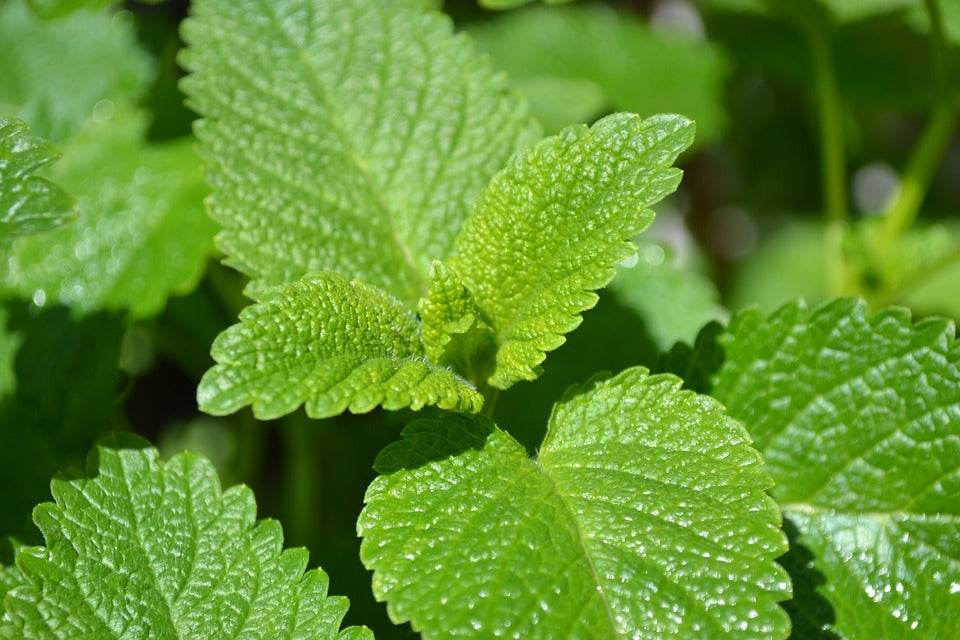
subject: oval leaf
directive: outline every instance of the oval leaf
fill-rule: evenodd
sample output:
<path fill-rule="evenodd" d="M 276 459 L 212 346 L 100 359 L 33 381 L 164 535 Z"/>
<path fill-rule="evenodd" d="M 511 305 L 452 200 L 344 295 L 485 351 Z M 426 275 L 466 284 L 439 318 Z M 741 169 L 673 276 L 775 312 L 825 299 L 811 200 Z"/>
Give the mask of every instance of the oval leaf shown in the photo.
<path fill-rule="evenodd" d="M 522 446 L 484 417 L 450 414 L 409 424 L 401 441 L 384 450 L 375 465 L 381 474 L 370 486 L 359 522 L 362 561 L 374 572 L 374 590 L 396 622 L 408 620 L 427 638 L 475 637 L 554 638 L 783 638 L 789 633 L 789 621 L 777 602 L 790 596 L 787 576 L 773 561 L 786 547 L 778 508 L 763 491 L 771 484 L 742 426 L 727 416 L 713 399 L 679 390 L 680 380 L 671 376 L 649 376 L 639 367 L 608 380 L 594 382 L 556 406 L 537 460 L 530 459 Z"/>
<path fill-rule="evenodd" d="M 355 413 L 367 412 L 380 405 L 388 409 L 421 408 L 427 404 L 466 411 L 479 411 L 483 399 L 469 383 L 442 367 L 427 362 L 415 316 L 396 299 L 380 289 L 361 282 L 352 283 L 339 274 L 328 272 L 311 275 L 275 290 L 268 301 L 245 308 L 240 315 L 241 322 L 220 334 L 212 346 L 212 355 L 218 363 L 204 375 L 198 390 L 198 401 L 202 410 L 218 415 L 230 413 L 250 403 L 256 416 L 266 419 L 283 416 L 304 403 L 308 416 L 315 418 L 334 416 L 348 409 Z"/>

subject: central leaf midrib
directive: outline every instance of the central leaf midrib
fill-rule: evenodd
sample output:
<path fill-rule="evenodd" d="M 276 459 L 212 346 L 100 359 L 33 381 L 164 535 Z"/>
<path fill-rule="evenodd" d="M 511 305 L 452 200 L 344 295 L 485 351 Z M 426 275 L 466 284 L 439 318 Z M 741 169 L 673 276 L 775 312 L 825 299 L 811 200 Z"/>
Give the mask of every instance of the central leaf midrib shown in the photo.
<path fill-rule="evenodd" d="M 262 6 L 290 51 L 302 54 L 297 57 L 311 73 L 302 75 L 313 89 L 313 93 L 330 115 L 330 124 L 329 131 L 335 134 L 347 150 L 346 158 L 364 181 L 375 201 L 379 206 L 379 210 L 386 222 L 391 236 L 399 249 L 408 272 L 412 277 L 414 287 L 421 297 L 426 294 L 426 285 L 424 277 L 416 263 L 409 245 L 401 235 L 392 216 L 384 194 L 375 181 L 359 151 L 359 146 L 343 125 L 340 112 L 334 109 L 327 89 L 315 79 L 321 75 L 315 66 L 311 48 L 312 40 L 302 50 L 292 39 L 271 10 L 271 2 L 263 2 Z M 404 298 L 414 292 L 404 292 Z"/>
<path fill-rule="evenodd" d="M 548 468 L 544 467 L 540 459 L 529 459 L 549 486 L 561 505 L 565 514 L 573 525 L 576 531 L 578 543 L 591 571 L 592 577 L 606 614 L 614 640 L 623 637 L 617 625 L 616 618 L 611 606 L 604 584 L 598 571 L 591 551 L 583 535 L 583 531 L 574 511 L 567 502 L 565 494 L 561 490 L 550 473 Z"/>

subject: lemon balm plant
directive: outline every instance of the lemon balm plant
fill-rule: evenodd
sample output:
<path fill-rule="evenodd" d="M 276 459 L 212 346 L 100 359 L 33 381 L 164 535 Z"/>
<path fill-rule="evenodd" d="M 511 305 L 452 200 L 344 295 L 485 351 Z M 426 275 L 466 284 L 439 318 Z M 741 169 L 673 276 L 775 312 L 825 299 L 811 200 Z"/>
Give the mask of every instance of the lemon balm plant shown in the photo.
<path fill-rule="evenodd" d="M 195 139 L 155 142 L 131 99 L 96 100 L 91 121 L 49 112 L 40 98 L 19 101 L 46 137 L 63 140 L 63 158 L 16 117 L 0 120 L 4 249 L 8 254 L 8 291 L 29 298 L 29 306 L 10 304 L 2 340 L 5 441 L 64 466 L 90 427 L 76 417 L 84 402 L 107 404 L 120 376 L 108 364 L 136 354 L 135 333 L 121 344 L 109 327 L 157 315 L 168 295 L 193 289 L 212 245 L 245 282 L 238 318 L 212 341 L 213 363 L 198 382 L 196 401 L 207 414 L 289 421 L 308 431 L 347 412 L 375 421 L 387 411 L 418 411 L 379 453 L 356 523 L 360 558 L 392 622 L 431 638 L 627 638 L 945 637 L 960 624 L 960 352 L 951 321 L 914 321 L 903 308 L 870 311 L 864 301 L 843 296 L 814 309 L 794 302 L 769 315 L 747 308 L 654 361 L 612 372 L 576 370 L 579 382 L 557 396 L 533 453 L 517 437 L 528 425 L 495 408 L 551 368 L 553 353 L 572 336 L 655 217 L 651 208 L 678 188 L 677 158 L 694 142 L 695 124 L 685 116 L 616 113 L 545 136 L 522 96 L 448 19 L 424 0 L 196 0 L 181 27 L 183 90 L 196 114 Z M 373 637 L 361 619 L 342 629 L 347 603 L 301 549 L 285 549 L 278 521 L 258 518 L 252 491 L 242 484 L 224 490 L 209 458 L 187 451 L 168 458 L 124 429 L 96 444 L 82 474 L 54 479 L 53 498 L 32 510 L 43 544 L 11 539 L 12 560 L 0 566 L 2 638 Z M 35 327 L 62 322 L 47 299 L 72 307 L 69 339 L 36 351 L 56 374 L 71 368 L 71 350 L 98 340 L 104 373 L 60 387 L 30 381 L 24 353 Z M 113 96 L 144 72 L 133 57 L 118 64 Z M 50 436 L 13 437 L 17 421 L 44 425 Z M 35 2 L 39 13 L 68 12 L 70 3 Z M 7 18 L 24 32 L 29 19 L 20 3 Z M 309 474 L 290 487 L 309 492 Z M 129 34 L 114 18 L 107 33 Z M 10 466 L 10 488 L 25 470 Z"/>

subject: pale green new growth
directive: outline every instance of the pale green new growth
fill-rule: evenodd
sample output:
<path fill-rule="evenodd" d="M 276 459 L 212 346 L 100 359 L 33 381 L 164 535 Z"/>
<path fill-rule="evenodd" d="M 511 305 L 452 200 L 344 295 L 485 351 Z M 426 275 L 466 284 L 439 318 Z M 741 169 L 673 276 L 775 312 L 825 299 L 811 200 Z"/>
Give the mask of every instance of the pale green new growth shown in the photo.
<path fill-rule="evenodd" d="M 155 314 L 163 308 L 169 295 L 191 290 L 201 275 L 212 246 L 215 225 L 203 212 L 204 187 L 192 141 L 184 140 L 158 145 L 145 142 L 146 116 L 121 110 L 91 121 L 64 145 L 64 158 L 54 166 L 51 177 L 78 197 L 79 220 L 62 228 L 17 240 L 10 249 L 4 288 L 41 305 L 56 302 L 68 305 L 83 313 L 100 309 L 129 310 L 132 315 L 142 317 Z"/>
<path fill-rule="evenodd" d="M 34 233 L 64 224 L 75 216 L 73 199 L 57 186 L 45 178 L 35 175 L 38 170 L 60 156 L 53 143 L 26 134 L 27 125 L 21 121 L 0 116 L 0 242 L 22 235 Z"/>
<path fill-rule="evenodd" d="M 183 83 L 192 106 L 204 116 L 196 128 L 213 190 L 209 211 L 224 227 L 217 242 L 231 264 L 252 278 L 247 291 L 257 299 L 272 285 L 291 282 L 308 272 L 330 270 L 382 287 L 414 310 L 424 291 L 431 261 L 448 255 L 458 229 L 477 194 L 514 151 L 530 143 L 537 132 L 521 100 L 507 92 L 505 79 L 473 51 L 465 36 L 454 36 L 448 18 L 422 11 L 418 1 L 338 0 L 200 0 L 192 6 L 193 16 L 184 23 L 183 34 L 189 45 L 181 60 L 192 73 Z"/>
<path fill-rule="evenodd" d="M 720 339 L 726 355 L 712 391 L 749 429 L 776 483 L 771 492 L 800 531 L 800 542 L 813 552 L 814 568 L 827 579 L 821 590 L 836 611 L 835 631 L 848 638 L 947 638 L 960 629 L 960 350 L 952 322 L 929 319 L 912 325 L 907 311 L 894 308 L 871 316 L 863 302 L 844 298 L 811 312 L 799 304 L 788 305 L 767 318 L 755 310 L 738 314 Z"/>
<path fill-rule="evenodd" d="M 672 376 L 650 376 L 638 367 L 606 380 L 595 380 L 556 405 L 538 459 L 531 460 L 522 446 L 484 417 L 450 414 L 409 424 L 401 440 L 383 451 L 374 465 L 382 475 L 370 486 L 357 527 L 363 539 L 360 558 L 374 573 L 374 590 L 396 622 L 408 620 L 427 638 L 711 638 L 785 638 L 790 624 L 777 602 L 790 596 L 790 585 L 783 570 L 772 561 L 787 548 L 777 507 L 763 491 L 772 485 L 742 426 L 725 415 L 715 400 L 679 389 L 680 380 Z"/>
<path fill-rule="evenodd" d="M 536 378 L 545 353 L 563 344 L 565 335 L 581 323 L 580 313 L 596 304 L 596 290 L 606 285 L 614 276 L 613 266 L 636 250 L 630 239 L 649 225 L 654 215 L 648 208 L 676 189 L 682 172 L 670 166 L 693 139 L 694 123 L 680 116 L 655 116 L 644 120 L 632 114 L 615 114 L 602 119 L 590 128 L 577 125 L 541 142 L 528 154 L 515 157 L 480 196 L 456 241 L 456 253 L 448 262 L 472 296 L 485 321 L 494 329 L 497 346 L 496 366 L 489 379 L 491 385 L 505 389 L 520 380 Z"/>
<path fill-rule="evenodd" d="M 209 640 L 240 638 L 267 638 L 279 640 L 373 639 L 369 630 L 353 627 L 340 632 L 341 621 L 348 605 L 344 597 L 327 597 L 328 577 L 319 569 L 305 572 L 308 557 L 305 549 L 282 550 L 282 529 L 276 521 L 256 521 L 256 506 L 250 489 L 240 485 L 223 492 L 210 461 L 196 453 L 182 453 L 164 464 L 154 449 L 97 447 L 97 464 L 86 480 L 54 480 L 51 487 L 55 502 L 39 505 L 33 515 L 47 546 L 22 550 L 17 561 L 26 583 L 7 593 L 5 618 L 0 619 L 0 637 L 19 640 L 70 640 L 81 637 L 102 640 L 203 638 Z"/>
<path fill-rule="evenodd" d="M 355 413 L 367 412 L 380 405 L 388 409 L 420 408 L 427 404 L 462 411 L 479 411 L 483 399 L 469 383 L 445 368 L 428 363 L 421 343 L 416 317 L 396 299 L 380 289 L 358 281 L 352 283 L 337 273 L 323 272 L 277 288 L 267 301 L 246 308 L 240 315 L 241 322 L 219 335 L 212 347 L 212 355 L 219 363 L 205 374 L 197 391 L 200 408 L 212 414 L 228 414 L 250 403 L 256 416 L 267 419 L 285 415 L 304 403 L 307 414 L 315 419 L 336 415 L 348 409 Z"/>
<path fill-rule="evenodd" d="M 454 272 L 438 260 L 431 268 L 427 297 L 421 300 L 419 311 L 422 321 L 421 332 L 427 356 L 434 362 L 452 365 L 474 383 L 479 385 L 485 382 L 496 351 L 492 328 L 484 322 L 469 293 Z"/>

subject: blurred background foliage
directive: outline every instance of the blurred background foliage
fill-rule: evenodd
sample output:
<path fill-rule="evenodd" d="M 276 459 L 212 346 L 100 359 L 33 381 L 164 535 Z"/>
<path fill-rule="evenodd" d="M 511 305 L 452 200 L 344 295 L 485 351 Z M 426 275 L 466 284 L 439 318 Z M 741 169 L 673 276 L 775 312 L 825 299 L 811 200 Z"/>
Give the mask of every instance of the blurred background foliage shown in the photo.
<path fill-rule="evenodd" d="M 932 313 L 960 319 L 960 145 L 955 134 L 960 100 L 960 3 L 949 0 L 648 0 L 575 3 L 451 0 L 443 8 L 525 95 L 548 133 L 619 110 L 682 113 L 698 121 L 697 143 L 681 160 L 686 175 L 677 194 L 658 207 L 658 219 L 568 343 L 547 358 L 543 377 L 502 394 L 494 417 L 534 452 L 551 407 L 569 384 L 640 363 L 652 368 L 677 340 L 692 343 L 702 325 L 753 303 L 768 311 L 799 296 L 814 304 L 838 294 L 859 294 L 875 305 L 907 304 L 918 318 Z M 281 519 L 289 545 L 304 545 L 331 576 L 332 590 L 352 598 L 348 622 L 370 624 L 381 638 L 406 636 L 410 630 L 394 628 L 370 594 L 369 577 L 358 560 L 354 525 L 377 451 L 395 439 L 412 412 L 345 416 L 316 423 L 300 413 L 271 423 L 256 422 L 248 410 L 226 418 L 205 417 L 196 411 L 195 388 L 210 361 L 209 345 L 246 304 L 240 275 L 220 265 L 211 240 L 216 228 L 200 213 L 204 191 L 190 141 L 192 115 L 178 89 L 178 25 L 189 9 L 186 1 L 112 3 L 106 0 L 3 0 L 0 4 L 0 114 L 20 118 L 64 151 L 49 173 L 77 198 L 80 223 L 0 245 L 4 273 L 0 314 L 0 474 L 7 499 L 0 504 L 0 534 L 31 539 L 30 506 L 49 497 L 48 478 L 58 469 L 77 469 L 91 442 L 111 428 L 143 433 L 166 452 L 198 448 L 215 460 L 225 485 L 244 481 L 256 491 L 261 516 Z"/>

